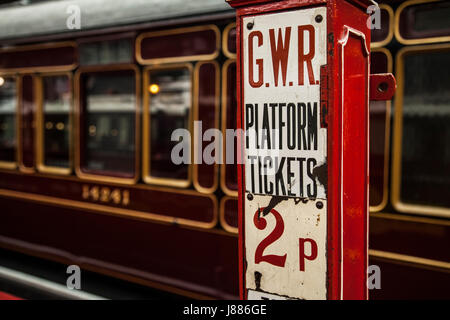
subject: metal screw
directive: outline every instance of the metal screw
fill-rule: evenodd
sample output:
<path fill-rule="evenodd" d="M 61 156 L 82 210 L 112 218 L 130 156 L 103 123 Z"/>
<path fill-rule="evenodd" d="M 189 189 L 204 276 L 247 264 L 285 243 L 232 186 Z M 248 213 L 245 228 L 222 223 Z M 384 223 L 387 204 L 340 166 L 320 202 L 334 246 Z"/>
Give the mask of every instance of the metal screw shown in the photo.
<path fill-rule="evenodd" d="M 254 23 L 253 22 L 249 22 L 247 25 L 247 29 L 250 30 L 252 30 L 254 25 Z"/>
<path fill-rule="evenodd" d="M 322 209 L 323 207 L 323 203 L 320 201 L 319 200 L 316 204 L 316 206 L 318 209 Z"/>
<path fill-rule="evenodd" d="M 322 15 L 318 15 L 315 17 L 315 21 L 318 23 L 322 22 L 323 18 L 323 16 Z"/>
<path fill-rule="evenodd" d="M 247 193 L 247 199 L 250 201 L 252 201 L 254 197 L 253 196 L 253 195 L 249 193 L 248 195 Z"/>

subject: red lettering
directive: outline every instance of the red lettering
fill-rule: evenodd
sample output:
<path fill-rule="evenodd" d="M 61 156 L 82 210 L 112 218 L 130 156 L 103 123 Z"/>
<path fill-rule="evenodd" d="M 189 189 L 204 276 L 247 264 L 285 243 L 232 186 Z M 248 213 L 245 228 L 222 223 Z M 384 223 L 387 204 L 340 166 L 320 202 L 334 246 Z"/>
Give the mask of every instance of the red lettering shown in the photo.
<path fill-rule="evenodd" d="M 304 64 L 306 64 L 308 71 L 309 81 L 311 85 L 316 84 L 312 65 L 312 60 L 315 55 L 315 28 L 311 25 L 298 26 L 298 51 L 299 49 L 298 56 L 298 85 L 304 85 Z M 304 48 L 304 36 L 306 30 L 309 34 L 309 53 L 305 55 Z"/>
<path fill-rule="evenodd" d="M 270 29 L 269 32 L 271 48 L 272 57 L 272 61 L 274 73 L 275 86 L 278 86 L 279 73 L 280 65 L 281 63 L 282 76 L 283 82 L 283 86 L 287 85 L 286 84 L 287 68 L 288 62 L 288 58 L 290 43 L 291 27 L 287 27 L 285 33 L 284 40 L 285 38 L 284 44 L 283 42 L 282 33 L 281 29 L 278 29 L 278 40 L 275 44 L 275 36 L 274 29 Z"/>
<path fill-rule="evenodd" d="M 255 253 L 255 264 L 259 264 L 259 263 L 264 261 L 275 266 L 284 267 L 287 257 L 287 253 L 282 256 L 276 255 L 264 255 L 264 250 L 271 244 L 277 240 L 281 237 L 284 231 L 284 223 L 280 213 L 273 209 L 269 211 L 274 215 L 276 222 L 275 228 L 273 230 L 257 247 Z M 265 219 L 262 215 L 264 208 L 259 208 L 256 212 L 254 216 L 254 223 L 256 227 L 260 230 L 264 230 L 268 224 Z"/>
<path fill-rule="evenodd" d="M 311 261 L 316 259 L 317 257 L 317 250 L 318 252 L 317 243 L 312 239 L 308 238 L 302 239 L 304 238 L 299 238 L 299 254 L 300 260 L 299 265 L 300 263 L 300 271 L 305 271 L 305 260 L 309 260 Z M 310 243 L 311 252 L 310 255 L 306 255 L 305 250 L 305 243 Z"/>
<path fill-rule="evenodd" d="M 261 32 L 259 31 L 254 31 L 249 34 L 248 44 L 248 48 L 249 52 L 248 51 L 249 61 L 249 82 L 252 87 L 256 88 L 262 86 L 263 82 L 263 59 L 256 59 L 256 63 L 258 66 L 258 81 L 256 82 L 255 83 L 253 69 L 254 69 L 253 62 L 254 64 L 253 57 L 253 39 L 256 37 L 258 41 L 258 47 L 262 46 L 263 42 L 263 36 Z"/>

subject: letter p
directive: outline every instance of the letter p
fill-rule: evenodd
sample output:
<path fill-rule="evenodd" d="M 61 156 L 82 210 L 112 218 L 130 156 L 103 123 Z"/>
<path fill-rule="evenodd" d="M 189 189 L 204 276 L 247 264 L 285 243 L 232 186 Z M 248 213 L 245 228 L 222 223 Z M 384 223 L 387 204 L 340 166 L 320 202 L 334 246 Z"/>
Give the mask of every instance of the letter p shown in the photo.
<path fill-rule="evenodd" d="M 316 259 L 317 257 L 317 250 L 318 252 L 317 244 L 313 239 L 307 238 L 299 238 L 299 258 L 300 271 L 305 271 L 305 260 L 309 260 L 312 261 Z M 310 245 L 310 253 L 308 256 L 305 252 L 305 243 L 309 243 Z"/>

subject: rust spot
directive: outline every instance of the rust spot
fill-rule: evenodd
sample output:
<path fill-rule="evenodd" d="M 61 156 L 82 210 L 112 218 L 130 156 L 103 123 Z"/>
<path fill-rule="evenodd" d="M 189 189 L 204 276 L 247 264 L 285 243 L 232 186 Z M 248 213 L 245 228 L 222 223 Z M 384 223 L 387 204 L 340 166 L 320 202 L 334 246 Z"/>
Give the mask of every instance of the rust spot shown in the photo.
<path fill-rule="evenodd" d="M 324 186 L 325 192 L 326 194 L 327 192 L 327 181 L 328 183 L 327 176 L 327 160 L 325 160 L 325 162 L 321 165 L 314 168 L 313 173 L 313 175 L 316 179 L 317 177 L 318 182 Z"/>
<path fill-rule="evenodd" d="M 318 226 L 320 221 L 320 214 L 318 214 L 316 222 L 316 226 Z"/>
<path fill-rule="evenodd" d="M 262 274 L 260 272 L 256 271 L 254 272 L 255 284 L 256 290 L 261 290 L 261 282 Z"/>

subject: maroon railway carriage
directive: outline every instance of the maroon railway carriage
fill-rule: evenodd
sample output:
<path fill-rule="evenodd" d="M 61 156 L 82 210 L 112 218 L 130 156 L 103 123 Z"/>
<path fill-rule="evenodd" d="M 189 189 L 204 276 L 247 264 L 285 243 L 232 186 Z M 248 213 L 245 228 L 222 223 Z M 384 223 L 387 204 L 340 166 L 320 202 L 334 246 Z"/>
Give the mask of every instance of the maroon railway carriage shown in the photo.
<path fill-rule="evenodd" d="M 88 10 L 80 0 L 81 29 L 69 29 L 66 23 L 69 15 L 63 2 L 51 2 L 0 10 L 0 219 L 0 247 L 68 264 L 77 264 L 83 269 L 195 298 L 238 298 L 237 201 L 236 165 L 224 164 L 174 165 L 171 160 L 171 150 L 178 141 L 170 141 L 173 130 L 183 128 L 193 131 L 194 121 L 202 121 L 203 130 L 235 128 L 236 110 L 236 53 L 234 13 L 223 0 L 157 1 L 150 1 L 143 7 L 130 1 L 125 8 L 120 1 L 90 1 Z M 444 1 L 413 1 L 387 1 L 381 5 L 381 29 L 373 31 L 371 66 L 373 73 L 395 72 L 399 87 L 395 99 L 395 110 L 391 113 L 391 102 L 371 102 L 370 191 L 370 263 L 381 267 L 382 289 L 369 291 L 371 298 L 449 298 L 450 272 L 450 198 L 450 128 L 448 124 L 450 88 L 450 30 L 448 24 L 449 3 Z"/>

